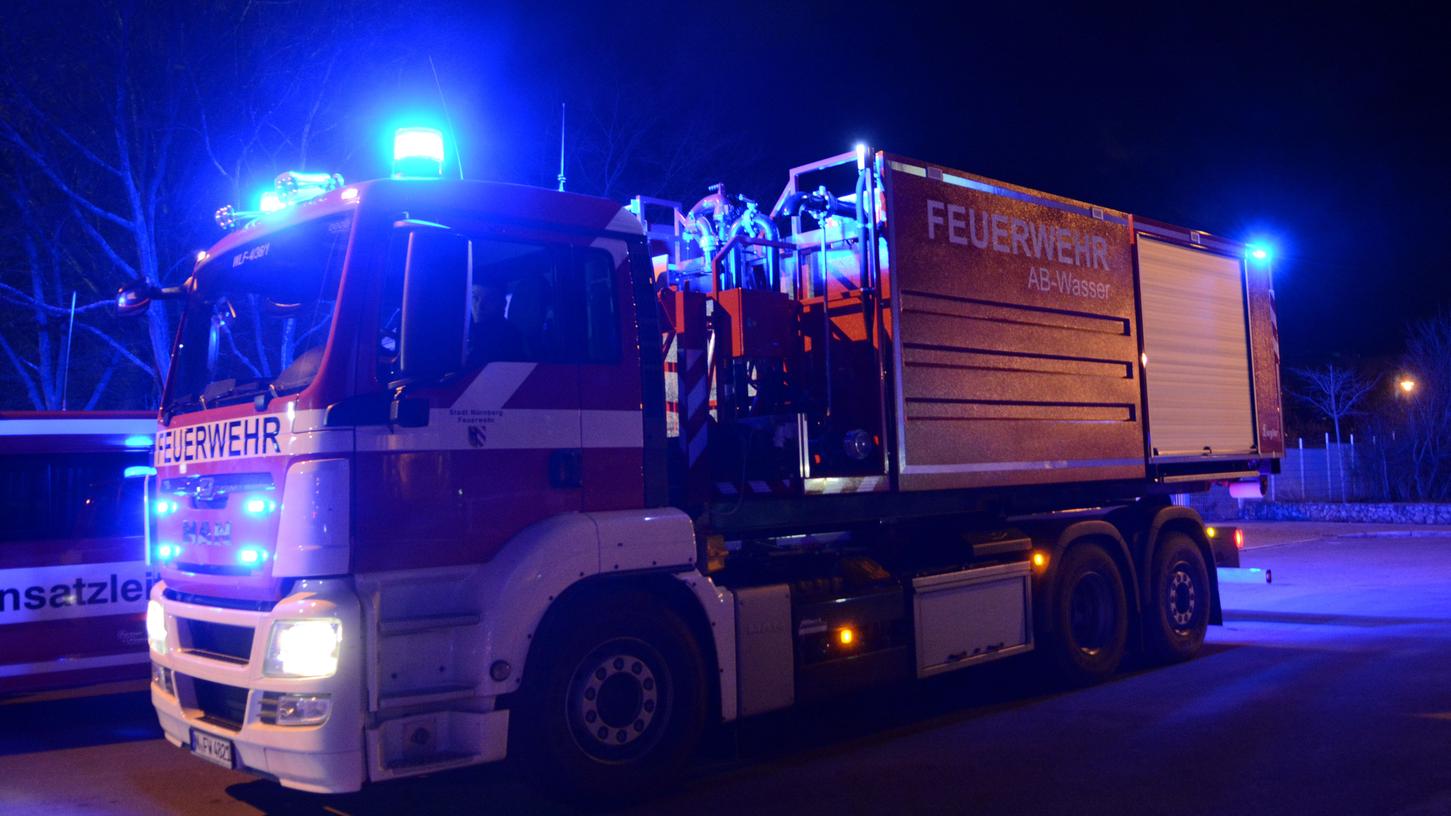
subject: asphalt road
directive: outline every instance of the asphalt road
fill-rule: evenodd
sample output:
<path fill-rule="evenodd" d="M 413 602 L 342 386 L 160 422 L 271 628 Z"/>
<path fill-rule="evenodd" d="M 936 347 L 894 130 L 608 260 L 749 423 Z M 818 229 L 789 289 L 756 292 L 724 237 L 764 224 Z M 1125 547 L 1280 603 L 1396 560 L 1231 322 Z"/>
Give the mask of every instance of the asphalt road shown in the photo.
<path fill-rule="evenodd" d="M 1227 625 L 1213 628 L 1201 657 L 1169 668 L 1128 667 L 1117 679 L 1094 688 L 1064 692 L 1039 679 L 1028 660 L 1008 661 L 955 676 L 750 722 L 722 733 L 683 784 L 638 809 L 643 813 L 897 814 L 919 812 L 1125 814 L 1451 814 L 1451 532 L 1337 525 L 1255 525 L 1245 564 L 1273 569 L 1274 584 L 1226 584 Z M 161 741 L 144 692 L 132 686 L 98 694 L 0 704 L 0 814 L 243 814 L 562 813 L 519 783 L 508 766 L 474 769 L 373 787 L 360 794 L 327 798 L 301 794 L 206 764 Z"/>

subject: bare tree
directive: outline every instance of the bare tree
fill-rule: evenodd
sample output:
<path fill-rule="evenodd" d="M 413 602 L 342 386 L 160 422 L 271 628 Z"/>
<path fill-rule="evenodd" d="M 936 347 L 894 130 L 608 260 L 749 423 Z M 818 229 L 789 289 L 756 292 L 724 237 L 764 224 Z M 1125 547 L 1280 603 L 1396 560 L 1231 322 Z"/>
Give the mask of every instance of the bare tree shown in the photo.
<path fill-rule="evenodd" d="M 1403 443 L 1400 452 L 1404 458 L 1400 469 L 1406 478 L 1409 498 L 1438 501 L 1451 498 L 1451 313 L 1443 312 L 1439 316 L 1413 324 L 1408 333 L 1405 366 L 1416 382 L 1414 391 L 1400 398 L 1403 410 L 1400 437 Z"/>
<path fill-rule="evenodd" d="M 1362 377 L 1349 369 L 1333 364 L 1328 364 L 1320 368 L 1302 368 L 1293 370 L 1302 387 L 1293 392 L 1294 396 L 1311 406 L 1325 416 L 1332 423 L 1336 447 L 1336 460 L 1339 464 L 1342 501 L 1346 498 L 1345 476 L 1342 455 L 1342 424 L 1344 420 L 1359 413 L 1358 406 L 1374 388 L 1379 379 Z"/>
<path fill-rule="evenodd" d="M 257 191 L 283 169 L 306 169 L 310 157 L 347 155 L 347 116 L 377 77 L 361 70 L 388 72 L 400 51 L 372 47 L 387 29 L 377 1 L 262 4 L 211 0 L 186 6 L 96 2 L 91 24 L 79 30 L 16 26 L 0 28 L 0 47 L 10 54 L 45 54 L 45 60 L 18 59 L 0 83 L 0 228 L 7 239 L 0 247 L 0 378 L 21 385 L 0 400 L 58 408 L 71 292 L 78 293 L 74 372 L 88 375 L 70 384 L 75 406 L 88 390 L 96 398 L 111 384 L 116 365 L 144 364 L 152 386 L 128 391 L 129 405 L 154 404 L 168 367 L 177 307 L 159 302 L 134 323 L 114 320 L 108 307 L 118 287 L 137 279 L 164 285 L 176 284 L 190 272 L 196 251 L 219 237 L 210 215 L 223 202 L 251 209 Z M 117 382 L 136 378 L 128 370 Z"/>
<path fill-rule="evenodd" d="M 24 84 L 11 78 L 4 85 L 5 114 L 0 117 L 0 139 L 11 154 L 45 180 L 64 205 L 85 240 L 105 259 L 113 287 L 135 278 L 159 285 L 166 269 L 157 235 L 182 99 L 175 71 L 150 57 L 155 50 L 164 53 L 175 32 L 162 27 L 141 32 L 133 28 L 131 16 L 115 8 L 97 16 L 97 39 L 69 45 L 88 49 L 99 68 L 84 83 L 62 70 L 52 77 L 32 73 Z M 171 339 L 169 314 L 163 309 L 148 312 L 149 361 L 156 382 L 165 379 Z"/>
<path fill-rule="evenodd" d="M 1301 388 L 1293 392 L 1294 396 L 1310 405 L 1326 417 L 1332 424 L 1336 445 L 1342 444 L 1342 424 L 1344 420 L 1359 413 L 1358 407 L 1364 399 L 1375 387 L 1380 379 L 1363 377 L 1348 369 L 1334 364 L 1328 364 L 1321 368 L 1295 368 L 1294 373 L 1301 382 Z"/>
<path fill-rule="evenodd" d="M 569 103 L 571 121 L 566 134 L 571 189 L 619 200 L 640 194 L 684 201 L 687 205 L 706 193 L 711 183 L 724 182 L 739 188 L 742 175 L 758 157 L 759 145 L 747 137 L 749 129 L 729 120 L 700 90 L 696 77 L 689 72 L 664 72 L 645 79 L 617 69 L 600 72 L 571 92 L 576 101 Z M 544 144 L 558 145 L 556 129 L 553 139 L 543 139 Z M 756 195 L 774 194 L 773 189 Z"/>
<path fill-rule="evenodd" d="M 0 337 L 0 351 L 32 409 L 53 410 L 76 406 L 94 409 L 115 377 L 117 364 L 126 361 L 149 380 L 154 372 L 128 348 L 130 338 L 116 332 L 109 318 L 112 303 L 82 271 L 91 266 L 91 259 L 80 260 L 84 253 L 83 237 L 75 234 L 74 218 L 63 214 L 57 217 L 35 207 L 24 173 L 11 173 L 5 180 L 5 192 L 17 216 L 4 224 L 0 252 L 0 306 L 6 307 Z M 72 370 L 83 376 L 71 377 Z"/>
<path fill-rule="evenodd" d="M 267 186 L 280 171 L 314 169 L 319 153 L 330 159 L 320 168 L 331 172 L 356 143 L 360 128 L 348 128 L 356 107 L 356 95 L 379 76 L 398 69 L 400 48 L 384 42 L 386 13 L 377 2 L 330 1 L 301 4 L 246 4 L 238 12 L 225 3 L 205 4 L 193 25 L 207 32 L 206 45 L 189 50 L 184 69 L 190 89 L 191 116 L 186 128 L 195 135 L 201 153 L 196 158 L 226 184 L 225 198 L 242 210 L 256 205 L 254 185 Z"/>

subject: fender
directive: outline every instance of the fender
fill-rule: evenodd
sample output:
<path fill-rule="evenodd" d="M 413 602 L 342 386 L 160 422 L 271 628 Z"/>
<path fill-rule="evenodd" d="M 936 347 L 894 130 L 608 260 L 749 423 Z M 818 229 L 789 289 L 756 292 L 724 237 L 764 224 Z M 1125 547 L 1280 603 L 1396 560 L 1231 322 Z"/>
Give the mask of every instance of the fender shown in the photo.
<path fill-rule="evenodd" d="M 1129 574 L 1123 576 L 1130 615 L 1137 616 L 1140 606 L 1139 580 L 1136 575 L 1136 566 L 1129 549 L 1118 528 L 1109 522 L 1101 519 L 1089 519 L 1072 523 L 1060 531 L 1052 548 L 1050 565 L 1056 565 L 1069 545 L 1075 541 L 1086 537 L 1101 538 L 1112 541 L 1110 555 L 1117 555 L 1119 563 L 1125 566 Z M 1051 630 L 1051 622 L 1054 618 L 1054 600 L 1051 592 L 1041 592 L 1041 603 L 1038 607 L 1041 618 L 1039 622 L 1041 631 Z M 1057 575 L 1051 569 L 1045 577 Z"/>
<path fill-rule="evenodd" d="M 720 589 L 695 569 L 696 547 L 693 521 L 683 512 L 672 507 L 643 510 L 565 514 L 541 521 L 520 532 L 488 563 L 479 568 L 478 599 L 481 615 L 480 659 L 490 665 L 501 660 L 510 664 L 510 675 L 500 682 L 486 673 L 478 689 L 481 695 L 498 695 L 516 691 L 521 685 L 532 638 L 551 605 L 575 584 L 600 576 L 656 571 L 673 573 L 701 606 L 702 615 L 710 622 L 721 673 L 722 714 L 735 716 L 733 602 L 730 592 Z"/>
<path fill-rule="evenodd" d="M 688 571 L 676 573 L 674 577 L 685 584 L 701 607 L 710 629 L 714 645 L 718 671 L 719 701 L 721 718 L 725 723 L 736 719 L 738 715 L 735 606 L 734 594 L 729 590 L 716 586 L 710 578 L 693 569 Z"/>
<path fill-rule="evenodd" d="M 1223 617 L 1217 573 L 1212 549 L 1203 532 L 1204 526 L 1202 518 L 1192 507 L 1169 505 L 1158 509 L 1150 519 L 1146 529 L 1142 551 L 1142 561 L 1139 566 L 1141 575 L 1140 591 L 1144 597 L 1149 597 L 1153 558 L 1158 547 L 1161 531 L 1166 525 L 1177 522 L 1187 528 L 1205 560 L 1212 596 L 1210 624 L 1223 625 Z"/>

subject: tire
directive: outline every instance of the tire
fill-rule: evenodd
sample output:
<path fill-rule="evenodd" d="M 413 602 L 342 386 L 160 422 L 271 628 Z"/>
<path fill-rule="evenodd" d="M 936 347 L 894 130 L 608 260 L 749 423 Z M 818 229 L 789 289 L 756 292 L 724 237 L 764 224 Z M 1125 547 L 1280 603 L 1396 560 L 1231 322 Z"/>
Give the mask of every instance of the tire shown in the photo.
<path fill-rule="evenodd" d="M 1194 656 L 1202 646 L 1207 630 L 1212 600 L 1212 592 L 1204 557 L 1193 539 L 1183 532 L 1172 531 L 1164 534 L 1155 552 L 1151 573 L 1150 602 L 1144 610 L 1144 629 L 1151 656 L 1158 661 L 1168 663 L 1184 661 Z"/>
<path fill-rule="evenodd" d="M 709 699 L 705 662 L 686 622 L 665 604 L 645 593 L 596 594 L 590 603 L 577 603 L 562 611 L 540 635 L 540 652 L 528 669 L 522 694 L 510 720 L 510 740 L 543 793 L 592 809 L 630 802 L 671 782 L 693 754 L 703 732 Z"/>
<path fill-rule="evenodd" d="M 1062 557 L 1052 584 L 1052 616 L 1048 655 L 1062 678 L 1071 685 L 1086 685 L 1103 681 L 1114 674 L 1125 654 L 1128 638 L 1128 609 L 1122 577 L 1116 564 L 1102 547 L 1090 542 L 1081 542 L 1071 546 Z"/>

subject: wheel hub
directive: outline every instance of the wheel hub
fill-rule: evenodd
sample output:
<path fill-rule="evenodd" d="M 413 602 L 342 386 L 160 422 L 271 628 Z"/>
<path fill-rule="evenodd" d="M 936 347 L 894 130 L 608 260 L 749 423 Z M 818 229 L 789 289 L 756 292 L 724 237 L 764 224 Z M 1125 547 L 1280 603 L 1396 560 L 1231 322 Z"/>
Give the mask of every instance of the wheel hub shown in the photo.
<path fill-rule="evenodd" d="M 571 701 L 577 730 L 597 745 L 615 748 L 631 745 L 647 733 L 658 712 L 659 704 L 659 683 L 648 661 L 627 651 L 611 651 L 600 656 L 587 658 L 577 672 Z"/>
<path fill-rule="evenodd" d="M 1187 629 L 1193 620 L 1197 609 L 1197 594 L 1193 580 L 1182 564 L 1172 570 L 1166 600 L 1168 614 L 1176 629 Z"/>

